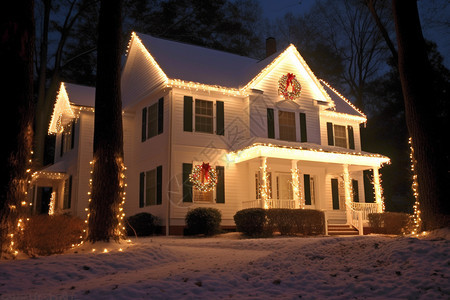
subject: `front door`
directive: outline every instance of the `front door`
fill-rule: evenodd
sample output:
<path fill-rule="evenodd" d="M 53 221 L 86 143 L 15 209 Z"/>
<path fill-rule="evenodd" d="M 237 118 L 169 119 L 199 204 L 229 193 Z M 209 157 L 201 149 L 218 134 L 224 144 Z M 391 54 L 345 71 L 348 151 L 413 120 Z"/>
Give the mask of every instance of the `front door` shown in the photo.
<path fill-rule="evenodd" d="M 291 183 L 292 181 L 292 177 L 290 173 L 278 173 L 276 177 L 276 193 L 277 201 L 273 204 L 279 208 L 295 208 L 292 185 Z"/>

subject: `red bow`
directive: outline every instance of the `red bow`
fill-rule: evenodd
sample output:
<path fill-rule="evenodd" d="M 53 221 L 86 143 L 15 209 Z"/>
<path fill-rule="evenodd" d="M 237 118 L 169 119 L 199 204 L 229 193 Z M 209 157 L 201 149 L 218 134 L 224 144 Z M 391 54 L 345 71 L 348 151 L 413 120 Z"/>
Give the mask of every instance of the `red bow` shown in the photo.
<path fill-rule="evenodd" d="M 204 174 L 202 174 L 206 182 L 207 181 L 209 180 L 209 172 L 211 167 L 210 167 L 209 163 L 202 163 L 202 173 Z"/>
<path fill-rule="evenodd" d="M 292 73 L 287 73 L 286 89 L 288 88 L 291 83 L 292 86 L 292 80 L 295 79 L 295 75 Z"/>

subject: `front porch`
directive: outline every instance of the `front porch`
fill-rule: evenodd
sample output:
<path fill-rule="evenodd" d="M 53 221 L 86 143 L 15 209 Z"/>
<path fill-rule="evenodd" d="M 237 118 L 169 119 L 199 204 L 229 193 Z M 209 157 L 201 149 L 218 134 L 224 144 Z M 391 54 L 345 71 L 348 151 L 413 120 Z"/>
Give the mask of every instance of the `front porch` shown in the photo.
<path fill-rule="evenodd" d="M 334 151 L 326 151 L 318 145 L 314 145 L 315 148 L 305 147 L 290 147 L 267 144 L 255 144 L 242 150 L 231 153 L 229 159 L 238 164 L 248 171 L 248 180 L 247 184 L 249 188 L 247 200 L 242 202 L 242 208 L 259 208 L 314 209 L 324 211 L 327 224 L 346 224 L 355 227 L 362 234 L 364 226 L 368 226 L 368 214 L 383 211 L 382 190 L 378 171 L 382 164 L 389 162 L 388 158 L 374 154 L 364 153 L 342 148 L 342 152 L 336 152 L 336 147 L 332 147 Z M 375 196 L 375 203 L 366 203 L 364 195 L 363 170 L 373 170 L 373 178 L 372 182 Z"/>

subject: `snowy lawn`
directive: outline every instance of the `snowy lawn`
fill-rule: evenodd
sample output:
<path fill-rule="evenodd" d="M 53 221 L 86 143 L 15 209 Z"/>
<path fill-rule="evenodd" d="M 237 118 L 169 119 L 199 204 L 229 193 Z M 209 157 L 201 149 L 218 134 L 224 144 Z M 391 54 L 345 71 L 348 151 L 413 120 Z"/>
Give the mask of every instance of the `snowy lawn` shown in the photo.
<path fill-rule="evenodd" d="M 279 237 L 267 239 L 240 239 L 238 233 L 231 233 L 211 238 L 161 237 L 132 239 L 132 245 L 113 245 L 108 253 L 101 253 L 104 247 L 97 244 L 95 253 L 79 248 L 76 253 L 12 261 L 0 261 L 0 299 L 84 299 L 219 299 L 224 298 L 247 299 L 444 299 L 450 299 L 450 230 L 442 230 L 422 239 L 376 235 L 349 237 Z M 123 248 L 123 252 L 118 251 L 119 246 Z"/>

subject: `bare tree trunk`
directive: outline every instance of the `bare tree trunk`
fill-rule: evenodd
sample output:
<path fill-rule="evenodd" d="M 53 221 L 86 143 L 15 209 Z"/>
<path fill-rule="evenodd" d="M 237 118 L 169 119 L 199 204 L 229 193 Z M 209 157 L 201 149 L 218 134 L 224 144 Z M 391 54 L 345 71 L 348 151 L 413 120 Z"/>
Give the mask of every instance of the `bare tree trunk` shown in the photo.
<path fill-rule="evenodd" d="M 448 182 L 448 175 L 445 169 L 446 163 L 443 153 L 443 145 L 440 145 L 438 135 L 447 133 L 438 125 L 435 98 L 433 94 L 433 86 L 431 70 L 431 66 L 427 56 L 424 39 L 422 34 L 416 1 L 393 0 L 393 11 L 397 35 L 398 51 L 398 65 L 404 98 L 407 127 L 412 140 L 415 155 L 418 179 L 419 198 L 424 230 L 429 230 L 448 225 L 449 205 L 447 188 Z"/>
<path fill-rule="evenodd" d="M 118 208 L 121 201 L 121 180 L 120 176 L 123 160 L 123 140 L 122 117 L 122 108 L 120 86 L 121 38 L 121 0 L 102 0 L 99 17 L 99 30 L 97 64 L 97 78 L 95 108 L 94 146 L 94 164 L 92 190 L 92 199 L 90 205 L 89 230 L 88 240 L 92 242 L 101 241 L 108 241 L 112 238 L 118 240 L 118 234 L 117 229 L 119 212 Z"/>
<path fill-rule="evenodd" d="M 0 206 L 0 250 L 4 250 L 6 239 L 6 234 L 14 229 L 16 219 L 23 209 L 22 202 L 27 200 L 26 192 L 29 163 L 31 156 L 33 133 L 33 62 L 34 40 L 34 0 L 29 0 L 23 1 L 2 1 L 0 5 L 0 70 L 4 75 L 0 81 L 0 89 L 2 93 L 2 108 L 5 115 L 0 119 L 3 130 L 3 137 L 0 174 L 1 181 Z"/>

